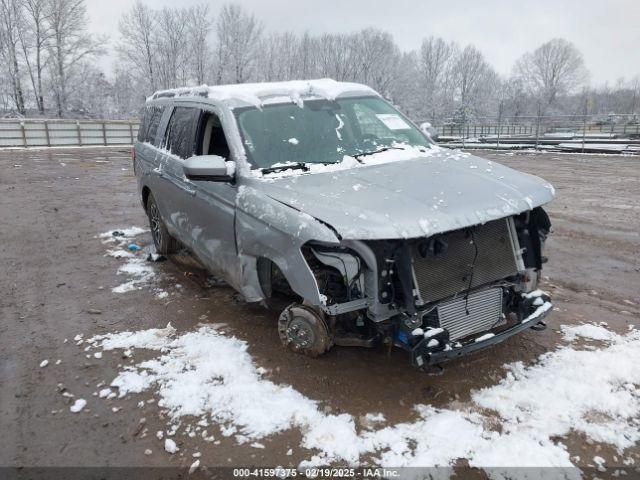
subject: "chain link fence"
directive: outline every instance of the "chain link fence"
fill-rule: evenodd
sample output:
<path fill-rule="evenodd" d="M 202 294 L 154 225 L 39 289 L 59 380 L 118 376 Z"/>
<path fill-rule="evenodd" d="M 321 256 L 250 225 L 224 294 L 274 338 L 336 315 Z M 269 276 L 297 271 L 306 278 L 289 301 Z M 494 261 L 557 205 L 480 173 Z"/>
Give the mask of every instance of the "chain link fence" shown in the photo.
<path fill-rule="evenodd" d="M 451 122 L 433 126 L 438 135 L 438 141 L 445 146 L 479 148 L 553 148 L 561 150 L 600 151 L 606 152 L 640 153 L 640 114 L 610 114 L 608 115 L 576 115 L 501 117 L 482 117 L 467 121 Z"/>

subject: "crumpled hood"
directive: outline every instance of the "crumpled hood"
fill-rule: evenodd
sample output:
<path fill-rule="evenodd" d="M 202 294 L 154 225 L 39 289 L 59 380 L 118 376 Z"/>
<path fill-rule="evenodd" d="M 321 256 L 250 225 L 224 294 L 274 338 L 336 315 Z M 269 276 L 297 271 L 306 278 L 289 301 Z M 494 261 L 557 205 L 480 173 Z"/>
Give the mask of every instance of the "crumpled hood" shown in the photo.
<path fill-rule="evenodd" d="M 428 155 L 406 160 L 319 173 L 293 175 L 280 178 L 255 180 L 255 187 L 273 199 L 312 216 L 335 229 L 342 238 L 366 240 L 421 237 L 454 230 L 523 212 L 551 201 L 554 197 L 554 188 L 547 182 L 535 176 L 523 173 L 493 162 L 464 153 L 437 148 Z"/>

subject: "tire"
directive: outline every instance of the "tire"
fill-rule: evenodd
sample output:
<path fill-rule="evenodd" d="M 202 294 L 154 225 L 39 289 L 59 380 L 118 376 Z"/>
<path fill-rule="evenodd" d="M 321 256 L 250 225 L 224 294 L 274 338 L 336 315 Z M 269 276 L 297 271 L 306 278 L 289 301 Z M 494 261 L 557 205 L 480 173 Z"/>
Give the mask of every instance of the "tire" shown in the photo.
<path fill-rule="evenodd" d="M 179 242 L 169 233 L 161 216 L 156 202 L 152 193 L 149 193 L 147 201 L 147 212 L 152 236 L 157 253 L 164 255 L 176 253 L 181 247 Z"/>
<path fill-rule="evenodd" d="M 333 343 L 329 329 L 321 313 L 308 306 L 295 303 L 288 306 L 281 314 L 278 323 L 278 330 L 281 341 L 284 347 L 296 353 L 303 354 L 310 357 L 317 357 L 325 353 L 332 347 Z"/>

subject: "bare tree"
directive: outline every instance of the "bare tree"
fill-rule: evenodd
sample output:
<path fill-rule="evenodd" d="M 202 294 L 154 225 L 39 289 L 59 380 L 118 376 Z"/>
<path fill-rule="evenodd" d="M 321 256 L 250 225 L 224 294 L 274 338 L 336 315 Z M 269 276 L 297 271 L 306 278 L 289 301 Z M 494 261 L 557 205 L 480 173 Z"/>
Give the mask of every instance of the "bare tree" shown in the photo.
<path fill-rule="evenodd" d="M 582 55 L 578 49 L 570 42 L 564 39 L 556 38 L 545 43 L 532 52 L 525 53 L 517 62 L 515 66 L 515 75 L 522 80 L 545 107 L 553 105 L 559 96 L 569 93 L 582 85 L 587 76 Z"/>
<path fill-rule="evenodd" d="M 155 65 L 155 46 L 152 41 L 157 22 L 156 13 L 150 9 L 139 0 L 137 0 L 129 11 L 122 15 L 119 26 L 120 40 L 117 46 L 118 55 L 123 62 L 128 64 L 136 70 L 139 78 L 144 79 L 145 90 L 153 92 L 159 87 Z"/>
<path fill-rule="evenodd" d="M 157 69 L 160 88 L 172 88 L 186 85 L 188 78 L 189 57 L 190 53 L 187 48 L 188 43 L 187 32 L 187 26 L 189 17 L 187 9 L 171 9 L 166 7 L 158 12 L 157 27 L 154 31 L 153 40 L 155 47 L 155 55 L 157 59 Z"/>
<path fill-rule="evenodd" d="M 74 68 L 74 74 L 68 78 L 66 87 L 67 99 L 67 108 L 77 114 L 84 116 L 91 116 L 99 118 L 105 118 L 112 117 L 114 113 L 112 97 L 113 97 L 113 87 L 106 77 L 103 71 L 96 66 L 94 62 L 90 61 L 80 61 Z"/>
<path fill-rule="evenodd" d="M 468 45 L 463 50 L 457 60 L 455 70 L 455 74 L 458 90 L 460 104 L 464 107 L 469 107 L 473 102 L 488 72 L 491 68 L 480 51 L 472 45 Z"/>
<path fill-rule="evenodd" d="M 390 33 L 368 27 L 353 36 L 352 40 L 354 44 L 353 51 L 353 60 L 358 67 L 353 79 L 369 85 L 384 94 L 388 94 L 393 82 L 396 78 L 398 73 L 398 65 L 402 56 Z"/>
<path fill-rule="evenodd" d="M 44 73 L 48 58 L 46 55 L 46 46 L 51 37 L 51 33 L 48 25 L 47 8 L 47 0 L 21 0 L 21 7 L 24 15 L 25 25 L 26 28 L 20 31 L 20 41 L 24 58 L 29 74 L 36 104 L 38 110 L 42 115 L 45 110 L 43 85 Z"/>
<path fill-rule="evenodd" d="M 516 77 L 511 77 L 503 83 L 503 88 L 501 89 L 502 97 L 501 99 L 504 104 L 504 113 L 515 120 L 527 114 L 530 104 L 530 99 L 522 80 Z"/>
<path fill-rule="evenodd" d="M 301 41 L 293 32 L 285 32 L 283 33 L 273 33 L 263 38 L 260 44 L 259 53 L 256 63 L 256 70 L 255 79 L 261 81 L 278 81 L 289 80 L 297 78 L 303 78 L 301 72 L 303 68 L 301 60 L 303 60 L 300 53 Z"/>
<path fill-rule="evenodd" d="M 405 114 L 416 120 L 422 120 L 424 113 L 423 101 L 420 94 L 417 52 L 411 50 L 410 52 L 402 53 L 397 66 L 395 78 L 388 91 L 388 99 L 400 107 Z"/>
<path fill-rule="evenodd" d="M 298 67 L 297 68 L 297 76 L 300 78 L 310 78 L 315 75 L 316 68 L 313 53 L 315 45 L 315 41 L 308 32 L 305 32 L 300 39 L 298 47 L 297 58 Z"/>
<path fill-rule="evenodd" d="M 25 102 L 22 84 L 22 73 L 18 57 L 19 52 L 18 48 L 20 40 L 19 31 L 24 27 L 20 6 L 17 0 L 0 0 L 0 53 L 4 62 L 7 67 L 7 71 L 11 84 L 13 97 L 16 109 L 20 114 L 25 115 Z"/>
<path fill-rule="evenodd" d="M 262 26 L 253 15 L 246 13 L 238 4 L 228 4 L 223 7 L 217 22 L 216 29 L 217 43 L 216 47 L 217 69 L 216 82 L 221 83 L 225 78 L 237 83 L 243 83 L 250 77 L 252 68 L 256 60 L 258 46 L 262 33 Z"/>
<path fill-rule="evenodd" d="M 0 68 L 0 111 L 6 112 L 15 108 L 15 100 L 13 95 L 13 91 L 10 80 L 8 77 L 8 72 L 6 68 Z M 3 47 L 0 43 L 0 49 Z"/>
<path fill-rule="evenodd" d="M 356 39 L 354 35 L 338 34 L 330 34 L 326 33 L 315 39 L 314 48 L 316 52 L 316 70 L 317 76 L 325 77 L 329 77 L 339 81 L 354 81 L 359 70 L 359 63 L 356 58 Z"/>
<path fill-rule="evenodd" d="M 203 84 L 209 76 L 210 58 L 210 47 L 208 42 L 208 38 L 212 29 L 209 8 L 208 4 L 200 4 L 188 9 L 187 14 L 188 19 L 187 28 L 187 39 L 189 46 L 190 65 L 191 69 L 191 75 L 197 84 Z"/>
<path fill-rule="evenodd" d="M 437 118 L 446 108 L 445 106 L 452 97 L 453 89 L 453 79 L 459 53 L 459 48 L 455 43 L 446 41 L 441 38 L 429 37 L 422 42 L 418 57 L 418 64 L 419 82 L 425 109 L 431 121 L 435 122 Z"/>
<path fill-rule="evenodd" d="M 61 117 L 66 109 L 68 100 L 68 86 L 76 75 L 80 75 L 80 69 L 76 68 L 85 60 L 100 54 L 103 52 L 98 41 L 86 33 L 87 22 L 86 8 L 83 0 L 49 0 L 47 16 L 52 39 L 49 45 L 50 64 L 52 88 L 56 105 L 57 115 Z"/>

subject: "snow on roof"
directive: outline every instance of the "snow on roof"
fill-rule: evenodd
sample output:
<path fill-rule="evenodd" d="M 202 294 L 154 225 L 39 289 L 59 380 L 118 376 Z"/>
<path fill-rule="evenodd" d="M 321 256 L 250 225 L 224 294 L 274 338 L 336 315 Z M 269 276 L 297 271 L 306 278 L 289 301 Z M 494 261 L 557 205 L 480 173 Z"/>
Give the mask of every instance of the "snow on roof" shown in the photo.
<path fill-rule="evenodd" d="M 379 95 L 374 90 L 365 85 L 347 82 L 338 82 L 332 79 L 325 78 L 312 80 L 300 80 L 280 82 L 249 83 L 211 86 L 203 85 L 195 87 L 186 87 L 159 91 L 148 97 L 147 101 L 162 98 L 187 97 L 198 96 L 218 100 L 233 105 L 245 103 L 259 107 L 266 103 L 274 103 L 274 100 L 283 102 L 287 101 L 300 102 L 302 96 L 313 96 L 332 100 L 342 95 L 357 93 Z"/>

